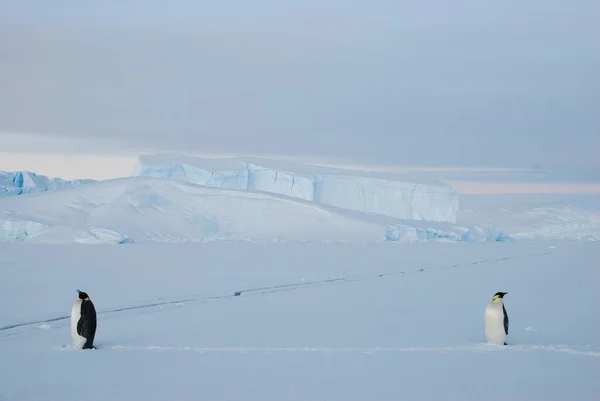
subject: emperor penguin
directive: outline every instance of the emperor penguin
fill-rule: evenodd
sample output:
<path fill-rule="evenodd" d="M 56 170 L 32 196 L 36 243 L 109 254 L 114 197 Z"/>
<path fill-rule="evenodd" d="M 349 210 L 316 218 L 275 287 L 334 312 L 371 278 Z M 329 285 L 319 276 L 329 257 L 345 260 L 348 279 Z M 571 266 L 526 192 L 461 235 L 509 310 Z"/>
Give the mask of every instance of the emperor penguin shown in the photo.
<path fill-rule="evenodd" d="M 509 330 L 509 319 L 503 303 L 503 297 L 508 293 L 504 292 L 497 292 L 493 297 L 491 301 L 487 306 L 484 316 L 485 322 L 485 332 L 488 342 L 488 343 L 500 345 L 507 345 L 505 340 Z"/>
<path fill-rule="evenodd" d="M 93 344 L 97 326 L 97 318 L 95 308 L 87 293 L 77 290 L 79 295 L 78 299 L 72 308 L 71 315 L 71 334 L 75 347 L 81 349 L 90 349 L 94 348 Z"/>

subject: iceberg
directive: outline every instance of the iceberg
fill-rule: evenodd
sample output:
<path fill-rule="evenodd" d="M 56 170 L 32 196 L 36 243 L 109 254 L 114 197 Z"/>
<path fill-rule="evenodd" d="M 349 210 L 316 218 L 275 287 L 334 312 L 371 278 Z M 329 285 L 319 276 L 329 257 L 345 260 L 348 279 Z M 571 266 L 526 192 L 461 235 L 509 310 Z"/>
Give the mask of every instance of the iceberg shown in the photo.
<path fill-rule="evenodd" d="M 137 176 L 153 178 L 170 179 L 206 186 L 227 189 L 239 189 L 246 190 L 248 187 L 248 169 L 246 165 L 240 163 L 234 159 L 219 159 L 213 160 L 188 157 L 181 157 L 176 161 L 161 155 L 151 156 L 140 156 L 133 172 L 132 176 Z"/>
<path fill-rule="evenodd" d="M 411 242 L 434 241 L 461 242 L 511 242 L 515 239 L 503 231 L 495 228 L 484 228 L 476 226 L 471 228 L 452 225 L 446 228 L 417 227 L 399 224 L 401 225 L 397 225 L 389 226 L 386 231 L 386 240 L 392 242 Z"/>
<path fill-rule="evenodd" d="M 0 242 L 4 242 L 10 240 L 15 240 L 17 241 L 34 238 L 43 232 L 48 226 L 42 222 L 26 220 L 11 220 L 8 219 L 0 221 Z"/>
<path fill-rule="evenodd" d="M 176 180 L 205 186 L 265 193 L 284 196 L 325 206 L 362 213 L 380 215 L 402 220 L 420 220 L 455 223 L 459 205 L 459 193 L 450 186 L 436 181 L 416 180 L 409 176 L 367 172 L 258 158 L 234 158 L 212 159 L 182 156 L 164 155 L 141 155 L 132 175 L 137 176 Z"/>
<path fill-rule="evenodd" d="M 13 196 L 50 191 L 69 188 L 96 181 L 91 179 L 77 180 L 65 180 L 58 178 L 50 178 L 46 176 L 27 171 L 9 172 L 0 171 L 0 196 Z"/>

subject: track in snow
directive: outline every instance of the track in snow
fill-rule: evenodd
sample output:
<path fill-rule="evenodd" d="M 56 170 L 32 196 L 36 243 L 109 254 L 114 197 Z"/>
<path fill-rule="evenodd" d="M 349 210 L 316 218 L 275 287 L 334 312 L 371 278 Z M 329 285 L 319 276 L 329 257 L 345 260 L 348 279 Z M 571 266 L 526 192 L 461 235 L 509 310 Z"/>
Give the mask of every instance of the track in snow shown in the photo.
<path fill-rule="evenodd" d="M 240 296 L 244 293 L 249 293 L 276 290 L 290 290 L 305 286 L 312 286 L 320 284 L 332 284 L 338 282 L 349 282 L 356 281 L 351 278 L 345 277 L 340 278 L 336 278 L 312 281 L 306 281 L 302 282 L 268 286 L 251 288 L 240 290 L 229 294 L 200 297 L 189 298 L 151 303 L 141 305 L 122 307 L 108 310 L 98 311 L 97 315 L 110 314 L 139 309 L 145 309 L 168 305 L 202 301 L 215 300 Z M 0 327 L 0 331 L 4 331 L 16 328 L 28 326 L 37 325 L 70 319 L 70 314 L 46 319 L 24 322 Z"/>
<path fill-rule="evenodd" d="M 130 306 L 98 311 L 98 315 L 111 314 L 140 309 L 146 309 L 168 305 L 205 301 L 216 300 L 228 298 L 238 297 L 245 293 L 268 292 L 276 290 L 285 291 L 293 290 L 302 287 L 348 283 L 397 275 L 402 275 L 417 274 L 423 272 L 431 272 L 462 267 L 468 267 L 481 264 L 492 264 L 504 261 L 525 257 L 534 257 L 550 255 L 553 252 L 545 252 L 519 256 L 510 256 L 493 259 L 478 260 L 471 262 L 460 264 L 456 264 L 438 267 L 426 268 L 410 271 L 394 271 L 369 275 L 362 275 L 347 277 L 342 277 L 275 285 L 249 288 L 236 291 L 226 294 L 202 297 L 196 297 L 143 304 L 143 305 Z M 63 315 L 55 317 L 0 326 L 0 332 L 22 327 L 38 325 L 70 319 L 70 315 Z"/>
<path fill-rule="evenodd" d="M 225 353 L 324 353 L 328 354 L 337 353 L 354 353 L 367 354 L 390 353 L 408 353 L 421 352 L 436 353 L 469 352 L 477 353 L 492 352 L 550 352 L 565 353 L 582 356 L 600 357 L 600 349 L 595 349 L 584 347 L 575 348 L 563 345 L 536 345 L 498 346 L 483 343 L 468 346 L 448 347 L 364 347 L 342 348 L 320 347 L 206 347 L 184 346 L 139 346 L 117 345 L 105 347 L 99 344 L 99 348 L 122 352 L 150 351 L 161 352 L 185 352 L 206 353 L 210 352 Z M 58 347 L 53 350 L 62 351 L 80 351 L 69 345 Z"/>

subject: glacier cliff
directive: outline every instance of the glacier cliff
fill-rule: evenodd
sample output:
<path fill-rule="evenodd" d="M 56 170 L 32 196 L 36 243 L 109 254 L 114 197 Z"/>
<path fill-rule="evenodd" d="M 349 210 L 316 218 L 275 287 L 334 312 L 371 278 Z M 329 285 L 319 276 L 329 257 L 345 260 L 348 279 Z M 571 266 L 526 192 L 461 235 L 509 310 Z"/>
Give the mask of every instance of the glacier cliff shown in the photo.
<path fill-rule="evenodd" d="M 213 159 L 167 155 L 141 155 L 132 175 L 137 176 L 170 179 L 206 186 L 266 193 L 285 196 L 326 206 L 363 213 L 381 215 L 399 219 L 447 222 L 455 222 L 459 204 L 459 193 L 449 186 L 435 181 L 424 181 L 416 182 L 407 176 L 365 172 L 265 159 L 253 158 L 235 158 Z"/>
<path fill-rule="evenodd" d="M 84 179 L 86 180 L 65 180 L 58 178 L 50 178 L 43 175 L 38 175 L 32 172 L 25 171 L 11 172 L 0 171 L 0 196 L 12 196 L 50 191 L 74 187 L 86 183 L 94 182 L 94 180 Z"/>

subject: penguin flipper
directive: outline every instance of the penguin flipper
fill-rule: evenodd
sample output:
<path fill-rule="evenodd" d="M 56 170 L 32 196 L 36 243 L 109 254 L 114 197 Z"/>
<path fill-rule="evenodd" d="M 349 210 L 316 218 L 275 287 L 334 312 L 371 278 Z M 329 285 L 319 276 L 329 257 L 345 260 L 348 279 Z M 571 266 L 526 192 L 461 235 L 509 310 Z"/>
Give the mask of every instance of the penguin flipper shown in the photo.
<path fill-rule="evenodd" d="M 83 349 L 92 349 L 95 337 L 96 330 L 97 324 L 97 318 L 95 309 L 93 303 L 89 300 L 83 300 L 81 307 L 81 318 L 78 323 L 78 332 L 85 340 L 83 345 Z"/>
<path fill-rule="evenodd" d="M 82 333 L 84 322 L 83 316 L 81 316 L 78 321 L 77 324 L 77 335 L 78 333 L 81 337 L 82 335 Z"/>
<path fill-rule="evenodd" d="M 505 332 L 508 336 L 509 328 L 509 319 L 505 308 L 503 304 L 502 307 L 503 305 L 504 322 L 504 326 Z"/>

